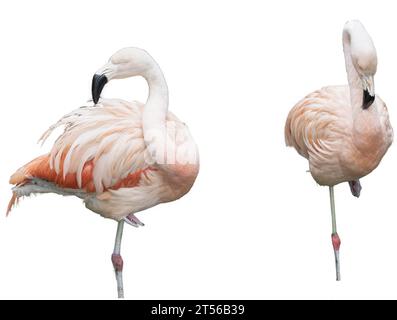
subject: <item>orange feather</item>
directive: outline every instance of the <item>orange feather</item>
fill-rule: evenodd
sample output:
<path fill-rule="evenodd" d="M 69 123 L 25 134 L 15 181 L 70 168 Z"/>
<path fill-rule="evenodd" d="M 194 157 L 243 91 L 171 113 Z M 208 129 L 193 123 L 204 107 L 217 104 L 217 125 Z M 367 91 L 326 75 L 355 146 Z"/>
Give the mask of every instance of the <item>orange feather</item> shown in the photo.
<path fill-rule="evenodd" d="M 58 186 L 64 188 L 79 189 L 77 179 L 76 172 L 71 173 L 67 173 L 65 177 L 63 177 L 63 165 L 67 151 L 65 151 L 61 157 L 59 174 L 50 167 L 50 155 L 48 154 L 38 157 L 16 171 L 10 178 L 10 183 L 16 185 L 20 185 L 27 182 L 32 178 L 37 178 L 52 182 Z M 151 167 L 147 167 L 147 168 L 133 172 L 123 179 L 119 180 L 112 186 L 104 189 L 109 189 L 116 190 L 120 188 L 131 188 L 138 185 L 142 174 L 146 174 L 147 170 L 157 170 Z M 82 189 L 88 192 L 96 192 L 95 187 L 93 182 L 94 160 L 89 160 L 84 165 L 82 172 Z"/>

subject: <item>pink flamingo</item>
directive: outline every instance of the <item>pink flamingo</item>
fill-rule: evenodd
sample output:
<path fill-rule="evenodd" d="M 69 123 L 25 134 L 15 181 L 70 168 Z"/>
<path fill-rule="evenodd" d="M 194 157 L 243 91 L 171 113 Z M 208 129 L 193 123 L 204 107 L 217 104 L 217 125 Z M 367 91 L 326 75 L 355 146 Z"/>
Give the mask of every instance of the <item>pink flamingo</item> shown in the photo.
<path fill-rule="evenodd" d="M 124 296 L 122 276 L 123 262 L 120 251 L 124 222 L 136 227 L 144 225 L 134 214 L 161 203 L 177 200 L 188 192 L 196 179 L 199 169 L 199 160 L 197 148 L 186 125 L 168 110 L 168 88 L 161 69 L 155 61 L 146 51 L 136 48 L 126 48 L 117 52 L 110 58 L 109 62 L 94 75 L 92 85 L 92 95 L 95 105 L 77 109 L 66 115 L 48 129 L 40 139 L 44 142 L 54 129 L 63 125 L 65 129 L 55 142 L 50 153 L 40 156 L 19 169 L 10 178 L 13 194 L 8 207 L 7 215 L 20 197 L 41 193 L 56 193 L 62 195 L 73 195 L 82 198 L 87 208 L 105 217 L 118 221 L 114 250 L 111 258 L 115 270 L 119 299 Z M 149 93 L 146 104 L 119 100 L 99 99 L 102 89 L 109 80 L 142 75 L 148 83 Z"/>
<path fill-rule="evenodd" d="M 339 257 L 340 239 L 337 232 L 333 186 L 343 182 L 349 182 L 351 191 L 354 196 L 359 197 L 361 188 L 359 179 L 374 170 L 378 165 L 391 144 L 393 139 L 393 133 L 385 103 L 374 92 L 374 77 L 377 67 L 377 57 L 375 48 L 369 35 L 362 24 L 358 21 L 351 21 L 346 23 L 343 32 L 343 46 L 349 86 L 333 86 L 325 87 L 310 94 L 295 105 L 289 113 L 285 126 L 285 136 L 286 144 L 295 148 L 299 154 L 309 160 L 309 164 L 311 175 L 318 184 L 329 186 L 332 221 L 332 242 L 334 250 L 336 269 L 336 281 L 340 280 L 340 263 Z"/>

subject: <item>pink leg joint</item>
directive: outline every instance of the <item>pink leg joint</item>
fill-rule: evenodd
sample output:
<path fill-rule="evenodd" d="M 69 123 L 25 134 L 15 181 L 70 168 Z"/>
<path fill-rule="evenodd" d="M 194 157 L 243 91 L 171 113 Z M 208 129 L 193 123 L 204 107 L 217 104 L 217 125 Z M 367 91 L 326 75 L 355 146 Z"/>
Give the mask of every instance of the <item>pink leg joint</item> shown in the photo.
<path fill-rule="evenodd" d="M 111 258 L 115 271 L 119 271 L 121 272 L 123 268 L 123 260 L 120 254 L 112 254 Z"/>
<path fill-rule="evenodd" d="M 332 241 L 333 247 L 335 251 L 339 251 L 340 246 L 341 242 L 341 241 L 337 233 L 334 233 L 330 236 L 332 237 Z"/>

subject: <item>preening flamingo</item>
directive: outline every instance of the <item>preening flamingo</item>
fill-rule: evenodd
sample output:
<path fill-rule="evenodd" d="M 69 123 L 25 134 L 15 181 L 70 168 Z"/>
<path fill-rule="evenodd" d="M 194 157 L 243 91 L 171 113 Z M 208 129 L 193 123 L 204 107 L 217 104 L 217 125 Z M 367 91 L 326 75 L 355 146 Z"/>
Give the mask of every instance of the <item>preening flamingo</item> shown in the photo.
<path fill-rule="evenodd" d="M 374 92 L 374 78 L 377 68 L 377 54 L 371 38 L 362 24 L 358 21 L 350 21 L 345 24 L 343 31 L 343 46 L 349 86 L 327 86 L 308 95 L 295 105 L 289 113 L 285 126 L 285 139 L 287 146 L 292 146 L 302 156 L 308 159 L 311 175 L 318 184 L 329 187 L 332 221 L 332 242 L 334 250 L 336 270 L 336 280 L 340 280 L 340 268 L 339 257 L 340 239 L 337 232 L 334 195 L 334 186 L 342 182 L 348 182 L 353 195 L 359 198 L 361 187 L 359 179 L 374 170 L 378 165 L 391 144 L 393 139 L 393 131 L 390 123 L 386 105 Z"/>
<path fill-rule="evenodd" d="M 198 150 L 186 125 L 168 110 L 168 88 L 161 69 L 155 61 L 146 51 L 136 48 L 126 48 L 118 51 L 110 59 L 108 63 L 95 73 L 92 84 L 92 97 L 95 105 L 79 108 L 66 115 L 48 129 L 40 139 L 44 142 L 54 129 L 61 126 L 65 127 L 64 131 L 55 142 L 50 153 L 40 156 L 19 169 L 10 178 L 13 194 L 8 207 L 7 215 L 19 198 L 33 194 L 54 192 L 63 195 L 73 195 L 82 198 L 87 208 L 105 217 L 118 221 L 114 250 L 111 258 L 115 271 L 119 298 L 124 296 L 122 276 L 123 262 L 120 251 L 124 222 L 136 227 L 144 225 L 134 214 L 158 204 L 175 200 L 186 194 L 193 185 L 199 170 Z M 142 75 L 148 83 L 149 93 L 146 104 L 111 99 L 100 99 L 101 92 L 106 83 L 112 79 L 133 77 Z"/>

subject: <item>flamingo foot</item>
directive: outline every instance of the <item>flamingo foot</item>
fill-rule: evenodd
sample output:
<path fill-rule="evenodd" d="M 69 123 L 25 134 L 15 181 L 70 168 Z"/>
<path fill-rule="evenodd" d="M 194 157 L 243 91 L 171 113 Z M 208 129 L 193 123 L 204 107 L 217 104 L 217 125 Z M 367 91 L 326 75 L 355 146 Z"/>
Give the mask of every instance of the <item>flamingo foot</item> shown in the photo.
<path fill-rule="evenodd" d="M 336 275 L 336 281 L 340 281 L 341 280 L 340 269 L 340 265 L 339 250 L 341 242 L 341 241 L 337 233 L 333 233 L 331 236 L 332 238 L 332 242 L 334 250 L 335 259 Z"/>
<path fill-rule="evenodd" d="M 349 184 L 352 195 L 358 198 L 360 196 L 361 190 L 362 188 L 359 180 L 354 180 L 356 181 L 349 181 Z"/>
<path fill-rule="evenodd" d="M 135 215 L 132 213 L 122 219 L 128 224 L 135 227 L 144 226 L 144 222 L 143 224 Z"/>

